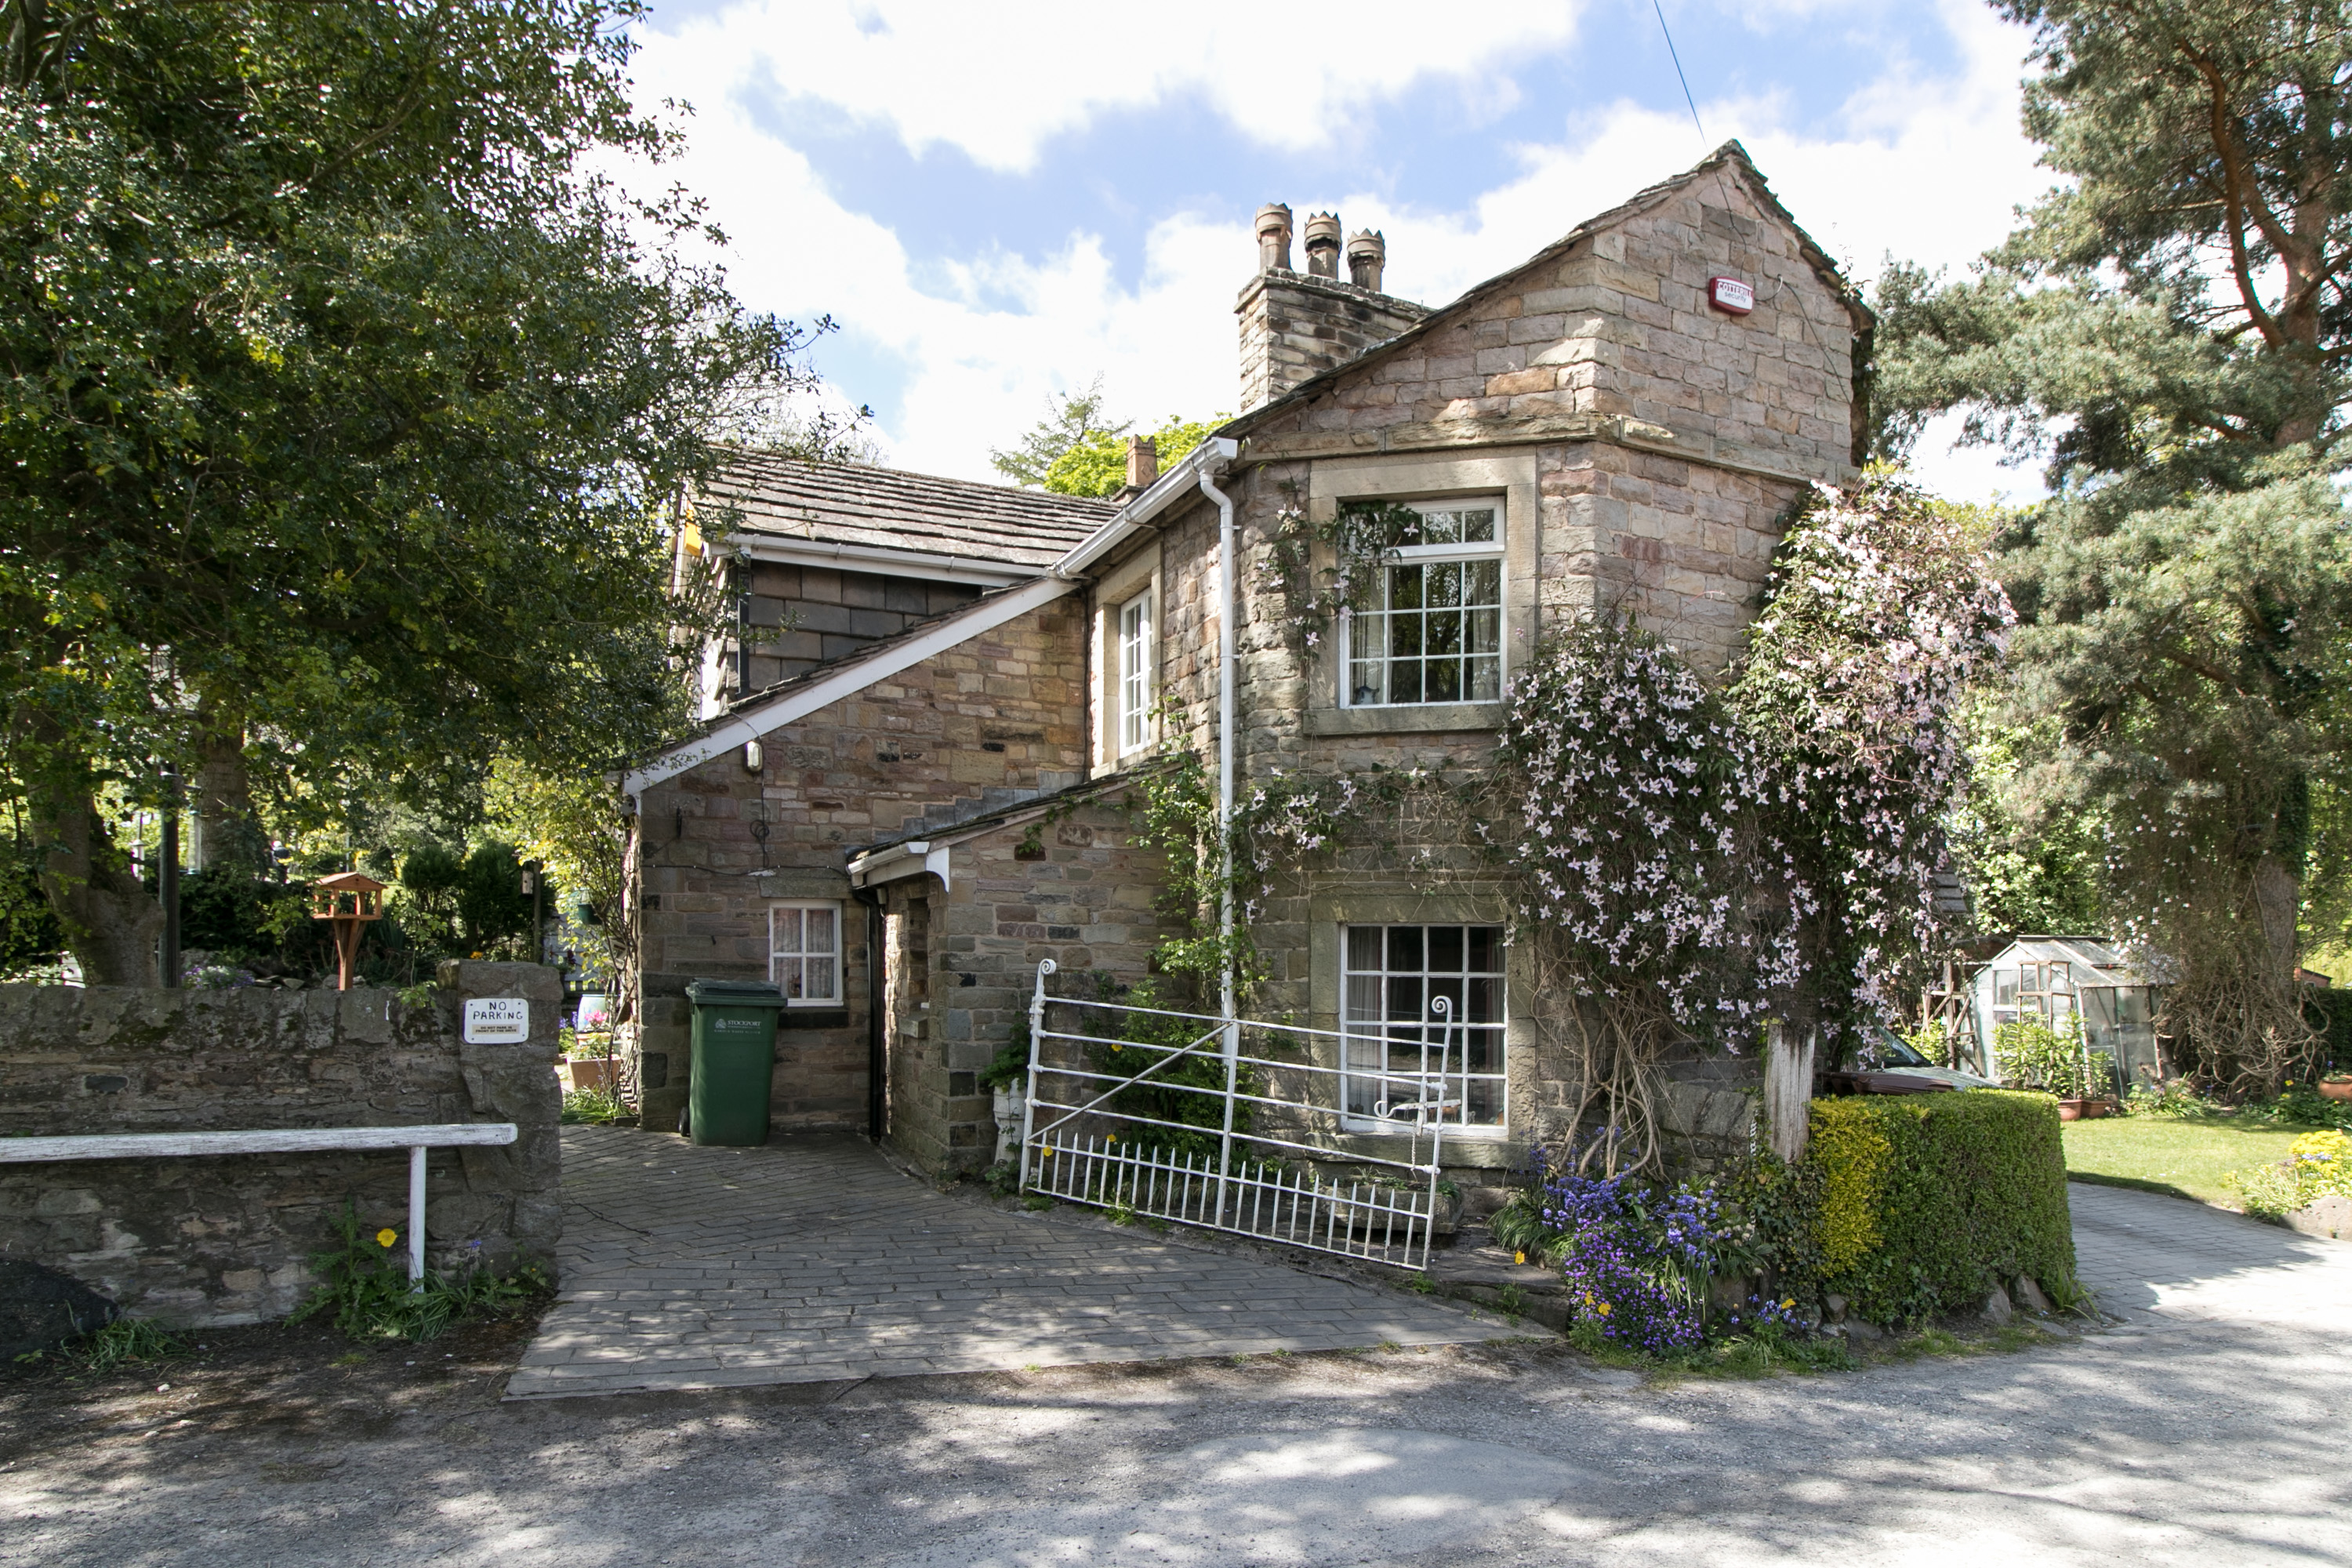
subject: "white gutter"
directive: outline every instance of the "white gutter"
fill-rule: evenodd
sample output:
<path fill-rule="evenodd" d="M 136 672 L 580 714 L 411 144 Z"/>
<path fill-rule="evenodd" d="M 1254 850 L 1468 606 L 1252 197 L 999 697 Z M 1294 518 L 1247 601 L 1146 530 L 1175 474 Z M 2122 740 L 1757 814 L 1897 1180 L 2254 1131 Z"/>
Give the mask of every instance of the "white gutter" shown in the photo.
<path fill-rule="evenodd" d="M 634 804 L 644 789 L 677 776 L 816 711 L 1072 592 L 1076 583 L 1056 576 L 1045 576 L 993 598 L 979 601 L 919 636 L 778 697 L 740 711 L 702 736 L 620 775 L 623 793 Z"/>
<path fill-rule="evenodd" d="M 1191 493 L 1208 473 L 1222 469 L 1238 457 L 1238 441 L 1223 437 L 1211 437 L 1203 441 L 1145 490 L 1056 563 L 1051 571 L 1056 578 L 1073 578 L 1134 534 L 1138 529 Z"/>
<path fill-rule="evenodd" d="M 1232 823 L 1234 799 L 1236 670 L 1234 506 L 1230 497 L 1216 487 L 1205 464 L 1197 474 L 1198 489 L 1218 507 L 1218 827 L 1223 847 L 1219 861 L 1224 871 L 1220 901 L 1220 937 L 1225 952 L 1221 974 L 1221 1009 L 1225 1020 L 1235 1017 L 1235 979 L 1231 950 L 1235 919 L 1232 881 Z M 1238 1046 L 1234 1026 L 1228 1022 L 1226 1048 L 1229 1055 Z"/>
<path fill-rule="evenodd" d="M 926 840 L 909 840 L 857 855 L 847 863 L 847 876 L 854 889 L 898 880 L 928 873 L 938 876 L 943 888 L 950 887 L 951 846 Z"/>
<path fill-rule="evenodd" d="M 728 544 L 748 552 L 751 559 L 762 562 L 866 571 L 885 574 L 993 587 L 1007 586 L 1034 577 L 1045 568 L 1025 567 L 998 559 L 981 562 L 952 556 L 878 546 L 775 537 L 745 530 L 728 535 Z"/>

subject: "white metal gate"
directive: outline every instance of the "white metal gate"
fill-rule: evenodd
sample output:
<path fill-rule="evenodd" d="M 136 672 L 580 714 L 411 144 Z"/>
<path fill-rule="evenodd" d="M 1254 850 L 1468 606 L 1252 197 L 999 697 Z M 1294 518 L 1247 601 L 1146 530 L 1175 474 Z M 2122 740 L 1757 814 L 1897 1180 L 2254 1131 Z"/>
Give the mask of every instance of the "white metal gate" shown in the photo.
<path fill-rule="evenodd" d="M 1031 1057 L 1023 1121 L 1022 1185 L 1059 1198 L 1418 1270 L 1425 1269 L 1440 1199 L 1442 1141 L 1448 1114 L 1459 1123 L 1465 1107 L 1447 1096 L 1449 1058 L 1462 1045 L 1448 997 L 1435 996 L 1418 1068 L 1381 1070 L 1370 1120 L 1408 1138 L 1406 1159 L 1361 1152 L 1340 1142 L 1344 1113 L 1339 1068 L 1313 1060 L 1318 1041 L 1335 1061 L 1343 1037 L 1330 1031 L 1047 995 L 1045 983 L 1056 965 L 1039 963 L 1031 1008 Z M 1125 1026 L 1141 1017 L 1182 1021 L 1190 1042 L 1176 1047 L 1121 1038 Z M 1200 1120 L 1155 1117 L 1134 1109 L 1132 1092 L 1140 1087 L 1177 1096 Z M 1097 1053 L 1134 1050 L 1157 1059 L 1134 1073 L 1103 1071 Z M 1184 1062 L 1213 1064 L 1205 1085 L 1171 1082 L 1172 1073 Z M 1343 1179 L 1321 1173 L 1317 1166 L 1335 1161 L 1352 1171 Z"/>

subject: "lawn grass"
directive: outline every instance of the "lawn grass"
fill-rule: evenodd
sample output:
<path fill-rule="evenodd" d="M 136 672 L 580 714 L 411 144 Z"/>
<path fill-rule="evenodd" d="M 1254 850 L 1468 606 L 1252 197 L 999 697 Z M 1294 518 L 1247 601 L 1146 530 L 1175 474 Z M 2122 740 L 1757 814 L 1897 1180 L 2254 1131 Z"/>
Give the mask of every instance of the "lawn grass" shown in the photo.
<path fill-rule="evenodd" d="M 2223 1115 L 2182 1119 L 2141 1115 L 2066 1123 L 2063 1130 L 2068 1173 L 2077 1179 L 2167 1193 L 2224 1207 L 2240 1207 L 2239 1194 L 2222 1181 L 2227 1173 L 2285 1159 L 2294 1139 L 2311 1129 L 2290 1123 Z"/>

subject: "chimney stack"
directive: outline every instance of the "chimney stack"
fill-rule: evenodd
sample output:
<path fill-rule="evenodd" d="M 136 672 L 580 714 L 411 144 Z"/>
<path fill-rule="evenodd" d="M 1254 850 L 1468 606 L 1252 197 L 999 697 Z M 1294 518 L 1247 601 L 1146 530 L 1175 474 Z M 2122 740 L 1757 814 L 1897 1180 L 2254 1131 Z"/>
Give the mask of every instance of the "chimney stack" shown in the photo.
<path fill-rule="evenodd" d="M 1256 234 L 1259 248 L 1259 274 L 1278 270 L 1287 271 L 1291 269 L 1290 245 L 1293 232 L 1291 209 L 1285 204 L 1268 204 L 1259 209 L 1256 218 Z"/>
<path fill-rule="evenodd" d="M 1138 436 L 1129 437 L 1126 457 L 1127 469 L 1126 492 L 1139 493 L 1150 488 L 1159 477 L 1159 467 L 1155 443 L 1151 437 Z"/>
<path fill-rule="evenodd" d="M 1267 204 L 1257 212 L 1258 268 L 1237 300 L 1241 355 L 1241 409 L 1245 412 L 1279 397 L 1316 375 L 1346 363 L 1414 325 L 1429 314 L 1426 307 L 1383 293 L 1385 239 L 1377 231 L 1362 230 L 1342 246 L 1343 226 L 1335 213 L 1315 213 L 1305 224 L 1307 272 L 1291 270 L 1292 209 L 1286 204 Z M 1129 489 L 1136 488 L 1138 453 L 1129 446 Z M 1349 280 L 1339 274 L 1344 247 Z M 1156 474 L 1156 457 L 1150 460 L 1146 475 Z"/>
<path fill-rule="evenodd" d="M 1304 239 L 1307 261 L 1307 271 L 1312 276 L 1336 279 L 1339 274 L 1338 267 L 1341 246 L 1342 225 L 1335 214 L 1324 213 L 1311 216 L 1306 223 Z"/>

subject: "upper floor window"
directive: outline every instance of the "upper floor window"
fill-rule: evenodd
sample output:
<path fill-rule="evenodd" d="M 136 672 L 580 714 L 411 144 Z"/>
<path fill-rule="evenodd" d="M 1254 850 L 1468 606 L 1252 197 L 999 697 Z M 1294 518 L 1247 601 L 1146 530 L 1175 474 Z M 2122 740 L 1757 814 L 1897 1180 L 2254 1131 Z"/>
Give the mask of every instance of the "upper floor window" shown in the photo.
<path fill-rule="evenodd" d="M 1154 596 L 1149 590 L 1120 605 L 1117 612 L 1117 750 L 1123 755 L 1143 747 L 1150 742 L 1154 665 Z"/>
<path fill-rule="evenodd" d="M 771 907 L 771 978 L 791 1005 L 842 1005 L 840 933 L 840 903 L 833 901 L 779 903 Z"/>
<path fill-rule="evenodd" d="M 1349 616 L 1346 630 L 1347 703 L 1357 706 L 1499 700 L 1502 684 L 1503 505 L 1498 500 L 1408 503 L 1397 510 L 1418 521 L 1404 521 L 1373 586 L 1370 606 Z"/>

